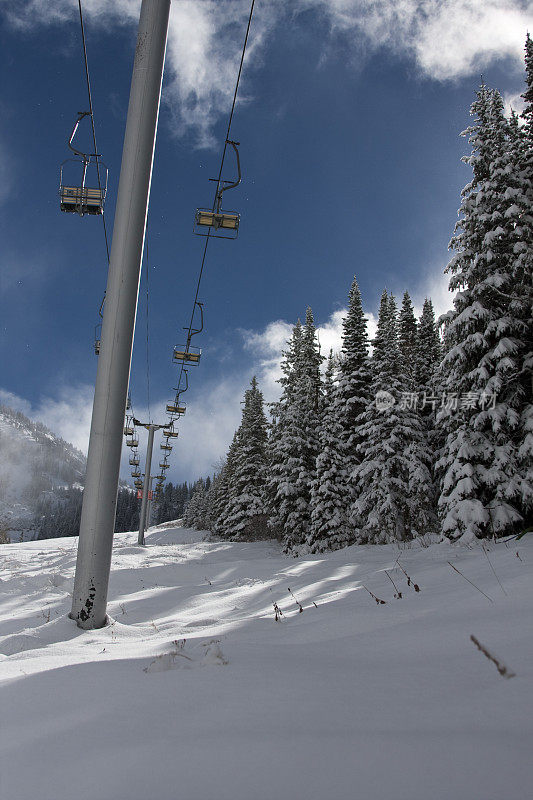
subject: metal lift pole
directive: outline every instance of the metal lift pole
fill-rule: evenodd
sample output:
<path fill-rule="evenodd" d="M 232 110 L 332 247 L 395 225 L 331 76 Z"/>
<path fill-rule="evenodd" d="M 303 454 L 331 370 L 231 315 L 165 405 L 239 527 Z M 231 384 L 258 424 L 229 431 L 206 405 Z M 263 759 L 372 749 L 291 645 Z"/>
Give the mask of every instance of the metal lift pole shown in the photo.
<path fill-rule="evenodd" d="M 148 491 L 148 499 L 146 512 L 145 517 L 145 529 L 148 530 L 150 526 L 151 516 L 152 502 L 151 498 L 152 488 L 152 484 L 153 476 L 150 476 Z"/>
<path fill-rule="evenodd" d="M 106 624 L 106 611 L 122 442 L 122 430 L 127 396 L 140 273 L 164 64 L 170 5 L 170 0 L 142 0 L 125 134 L 105 303 L 92 418 L 71 616 L 82 629 L 100 628 Z"/>
<path fill-rule="evenodd" d="M 140 515 L 140 520 L 138 536 L 138 545 L 145 545 L 144 534 L 146 526 L 147 512 L 149 493 L 151 481 L 151 466 L 154 437 L 154 432 L 165 426 L 150 423 L 146 424 L 140 423 L 136 421 L 136 424 L 141 425 L 148 430 L 148 439 L 145 466 L 145 475 L 144 479 L 142 501 Z"/>
<path fill-rule="evenodd" d="M 138 537 L 138 545 L 144 546 L 145 542 L 144 538 L 145 524 L 145 519 L 147 508 L 151 469 L 151 464 L 154 438 L 155 426 L 149 424 L 148 429 L 148 439 L 145 466 L 145 471 L 141 509 L 140 514 L 140 519 Z"/>

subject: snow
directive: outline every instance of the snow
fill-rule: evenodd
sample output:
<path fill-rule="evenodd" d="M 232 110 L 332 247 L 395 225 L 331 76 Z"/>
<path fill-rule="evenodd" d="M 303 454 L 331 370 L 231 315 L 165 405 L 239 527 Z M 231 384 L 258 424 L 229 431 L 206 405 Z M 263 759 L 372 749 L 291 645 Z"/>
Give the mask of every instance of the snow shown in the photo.
<path fill-rule="evenodd" d="M 533 534 L 518 541 L 469 547 L 445 542 L 399 549 L 395 546 L 355 546 L 324 555 L 284 558 L 276 542 L 233 543 L 204 541 L 198 532 L 166 525 L 148 531 L 146 549 L 136 546 L 136 533 L 116 534 L 110 586 L 110 625 L 98 631 L 80 631 L 68 617 L 77 539 L 57 539 L 2 546 L 0 595 L 1 795 L 12 800 L 90 800 L 145 800 L 149 798 L 182 797 L 188 800 L 345 800 L 351 798 L 382 800 L 524 800 L 533 784 L 532 741 L 533 656 L 531 640 Z M 516 676 L 506 680 L 470 639 L 471 634 Z M 396 558 L 420 590 L 415 592 L 396 563 Z M 284 614 L 280 622 L 274 622 L 274 601 Z M 377 605 L 363 585 L 387 603 Z M 403 595 L 398 600 L 386 569 Z"/>

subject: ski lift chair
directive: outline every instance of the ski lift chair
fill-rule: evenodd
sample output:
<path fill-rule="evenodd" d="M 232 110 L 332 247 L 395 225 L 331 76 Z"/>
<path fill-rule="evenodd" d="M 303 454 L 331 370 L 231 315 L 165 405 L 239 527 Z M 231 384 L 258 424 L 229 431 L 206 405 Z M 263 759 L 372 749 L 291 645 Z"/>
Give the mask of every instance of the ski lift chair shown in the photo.
<path fill-rule="evenodd" d="M 140 462 L 139 457 L 135 455 L 134 455 L 129 458 L 129 462 L 130 466 L 139 466 Z"/>
<path fill-rule="evenodd" d="M 139 440 L 136 438 L 131 438 L 126 440 L 126 445 L 131 448 L 137 448 L 139 445 Z"/>
<path fill-rule="evenodd" d="M 133 470 L 132 469 L 131 476 L 134 478 L 140 478 L 141 476 L 141 472 L 137 469 Z"/>
<path fill-rule="evenodd" d="M 167 443 L 163 443 L 163 441 L 160 445 L 160 449 L 163 450 L 167 452 L 171 452 L 172 450 L 172 446 Z"/>
<path fill-rule="evenodd" d="M 179 431 L 169 430 L 165 428 L 163 431 L 163 436 L 168 439 L 173 438 L 177 438 L 179 434 Z"/>
<path fill-rule="evenodd" d="M 124 428 L 124 435 L 127 436 L 133 436 L 134 432 L 134 428 L 132 426 L 126 425 Z"/>
<path fill-rule="evenodd" d="M 167 463 L 165 462 L 161 462 L 160 461 L 159 466 L 161 470 L 165 470 L 169 468 L 171 466 Z"/>
<path fill-rule="evenodd" d="M 232 146 L 236 156 L 238 175 L 237 179 L 232 181 L 218 179 L 209 179 L 217 182 L 217 189 L 213 209 L 201 208 L 197 209 L 195 217 L 194 233 L 198 235 L 217 238 L 236 239 L 238 235 L 240 220 L 240 214 L 233 212 L 228 212 L 221 209 L 223 192 L 240 185 L 242 179 L 238 147 L 239 143 L 228 140 L 225 142 Z"/>
<path fill-rule="evenodd" d="M 98 153 L 86 154 L 73 147 L 72 143 L 81 121 L 87 116 L 91 116 L 91 112 L 78 112 L 78 118 L 75 124 L 68 142 L 69 147 L 77 157 L 64 160 L 60 167 L 60 183 L 59 190 L 61 211 L 69 213 L 76 213 L 81 216 L 86 214 L 95 215 L 102 215 L 107 191 L 108 175 L 108 170 L 105 164 L 97 159 L 101 158 Z M 87 174 L 93 158 L 96 169 L 97 186 L 91 187 L 87 185 Z M 81 175 L 75 181 L 69 165 L 73 163 L 81 166 Z M 100 173 L 100 166 L 105 172 L 105 178 L 103 182 Z M 75 173 L 79 176 L 79 171 L 76 166 Z"/>
<path fill-rule="evenodd" d="M 134 486 L 139 489 L 142 489 L 144 484 L 142 480 L 135 480 L 134 482 Z"/>

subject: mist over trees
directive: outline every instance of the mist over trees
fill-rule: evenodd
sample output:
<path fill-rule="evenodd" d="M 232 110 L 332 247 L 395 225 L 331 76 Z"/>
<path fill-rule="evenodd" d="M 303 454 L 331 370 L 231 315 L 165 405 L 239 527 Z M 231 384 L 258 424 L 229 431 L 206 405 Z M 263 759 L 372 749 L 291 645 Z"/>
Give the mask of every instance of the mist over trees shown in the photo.
<path fill-rule="evenodd" d="M 84 455 L 67 442 L 58 437 L 45 426 L 6 406 L 0 406 L 0 528 L 5 534 L 9 531 L 25 539 L 44 539 L 78 535 L 79 531 L 86 461 Z M 138 527 L 140 503 L 133 491 L 122 484 L 118 489 L 115 531 L 128 531 Z"/>

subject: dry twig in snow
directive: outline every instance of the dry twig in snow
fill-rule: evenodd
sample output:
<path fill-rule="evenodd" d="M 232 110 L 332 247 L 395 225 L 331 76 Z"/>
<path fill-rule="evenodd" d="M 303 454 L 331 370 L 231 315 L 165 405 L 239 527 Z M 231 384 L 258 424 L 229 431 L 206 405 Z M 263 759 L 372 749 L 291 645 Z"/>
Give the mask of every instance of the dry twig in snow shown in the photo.
<path fill-rule="evenodd" d="M 477 586 L 452 564 L 451 562 L 447 561 L 447 562 L 452 568 L 478 591 L 483 595 L 492 603 L 493 601 L 490 597 Z"/>
<path fill-rule="evenodd" d="M 500 675 L 506 678 L 511 678 L 516 676 L 516 673 L 512 672 L 504 663 L 500 661 L 488 651 L 486 647 L 480 643 L 478 639 L 472 634 L 470 637 L 471 640 L 476 646 L 487 658 L 489 660 L 494 663 Z"/>

